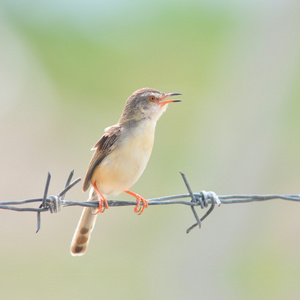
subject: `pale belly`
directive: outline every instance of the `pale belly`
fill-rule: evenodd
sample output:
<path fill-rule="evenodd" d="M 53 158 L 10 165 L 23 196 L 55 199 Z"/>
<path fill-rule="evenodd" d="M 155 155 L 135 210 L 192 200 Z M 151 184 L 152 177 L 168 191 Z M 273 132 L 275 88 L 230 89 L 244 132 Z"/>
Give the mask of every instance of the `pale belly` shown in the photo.
<path fill-rule="evenodd" d="M 112 194 L 116 195 L 130 188 L 139 178 L 143 172 L 149 160 L 152 151 L 154 136 L 154 127 L 147 130 L 147 135 L 137 132 L 129 138 L 127 137 L 105 158 L 95 170 L 92 177 L 92 182 L 96 182 L 98 188 L 101 193 L 107 195 Z"/>

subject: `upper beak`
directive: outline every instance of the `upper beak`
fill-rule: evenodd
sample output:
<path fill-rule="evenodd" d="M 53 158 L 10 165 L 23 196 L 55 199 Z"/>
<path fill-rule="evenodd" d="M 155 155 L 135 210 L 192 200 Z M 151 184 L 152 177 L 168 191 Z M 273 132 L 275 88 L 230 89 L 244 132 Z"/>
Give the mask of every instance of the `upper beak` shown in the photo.
<path fill-rule="evenodd" d="M 179 95 L 183 95 L 180 93 L 167 93 L 169 94 L 164 94 L 164 96 L 163 96 L 159 99 L 158 104 L 161 104 L 159 105 L 163 106 L 169 103 L 176 102 L 181 102 L 181 100 L 168 100 L 162 101 L 165 99 L 169 97 Z"/>

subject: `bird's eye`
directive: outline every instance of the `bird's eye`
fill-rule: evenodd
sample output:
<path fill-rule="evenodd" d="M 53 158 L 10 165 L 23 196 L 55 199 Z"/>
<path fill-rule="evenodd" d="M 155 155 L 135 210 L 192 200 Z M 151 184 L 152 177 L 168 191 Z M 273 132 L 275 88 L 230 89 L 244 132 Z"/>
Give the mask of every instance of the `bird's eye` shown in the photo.
<path fill-rule="evenodd" d="M 154 102 L 156 99 L 157 98 L 153 95 L 151 95 L 147 98 L 152 102 Z"/>

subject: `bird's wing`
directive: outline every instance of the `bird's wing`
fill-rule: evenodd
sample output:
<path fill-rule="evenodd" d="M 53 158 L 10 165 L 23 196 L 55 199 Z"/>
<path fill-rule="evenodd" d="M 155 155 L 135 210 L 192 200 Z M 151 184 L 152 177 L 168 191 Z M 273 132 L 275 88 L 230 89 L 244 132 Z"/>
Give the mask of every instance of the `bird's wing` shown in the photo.
<path fill-rule="evenodd" d="M 116 141 L 121 132 L 121 128 L 119 125 L 115 125 L 108 128 L 107 128 L 105 133 L 95 145 L 92 149 L 92 150 L 96 150 L 93 155 L 89 164 L 88 168 L 83 185 L 83 191 L 85 192 L 89 187 L 91 178 L 95 169 L 101 162 L 116 146 Z"/>

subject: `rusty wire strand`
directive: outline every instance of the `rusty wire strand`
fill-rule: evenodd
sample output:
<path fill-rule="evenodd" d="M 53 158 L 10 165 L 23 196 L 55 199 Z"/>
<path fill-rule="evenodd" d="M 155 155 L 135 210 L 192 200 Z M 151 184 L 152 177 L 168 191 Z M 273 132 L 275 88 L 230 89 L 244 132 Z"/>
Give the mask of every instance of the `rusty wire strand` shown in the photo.
<path fill-rule="evenodd" d="M 201 227 L 201 222 L 212 212 L 216 205 L 227 204 L 245 203 L 254 202 L 259 202 L 278 199 L 283 200 L 300 202 L 300 195 L 278 195 L 274 194 L 266 195 L 228 195 L 218 196 L 213 192 L 208 192 L 202 191 L 198 193 L 193 192 L 184 173 L 180 172 L 183 180 L 189 193 L 185 194 L 180 194 L 148 199 L 148 205 L 171 205 L 178 204 L 190 206 L 197 222 L 188 228 L 186 232 L 188 233 L 195 227 Z M 51 178 L 50 172 L 48 174 L 43 196 L 42 198 L 36 198 L 17 201 L 12 201 L 0 202 L 0 209 L 10 210 L 22 212 L 37 212 L 37 233 L 40 229 L 41 221 L 41 212 L 49 211 L 53 213 L 60 211 L 62 207 L 77 206 L 96 208 L 100 205 L 98 201 L 86 201 L 80 202 L 64 200 L 66 193 L 82 179 L 78 178 L 72 182 L 71 181 L 74 174 L 74 170 L 72 170 L 68 178 L 64 189 L 57 195 L 47 196 Z M 107 200 L 109 207 L 115 207 L 136 205 L 136 201 Z M 200 218 L 195 208 L 196 206 L 200 206 L 203 209 L 208 208 L 205 214 Z M 19 205 L 29 204 L 30 203 L 40 203 L 39 207 L 35 208 L 29 207 L 16 207 Z M 181 200 L 187 198 L 190 200 Z"/>

